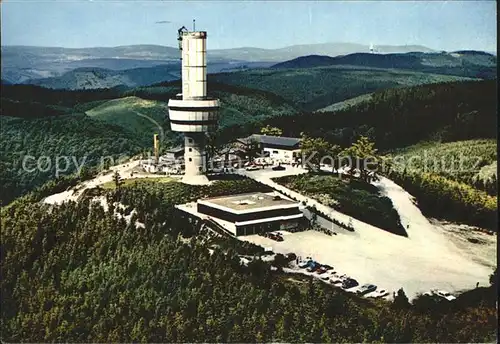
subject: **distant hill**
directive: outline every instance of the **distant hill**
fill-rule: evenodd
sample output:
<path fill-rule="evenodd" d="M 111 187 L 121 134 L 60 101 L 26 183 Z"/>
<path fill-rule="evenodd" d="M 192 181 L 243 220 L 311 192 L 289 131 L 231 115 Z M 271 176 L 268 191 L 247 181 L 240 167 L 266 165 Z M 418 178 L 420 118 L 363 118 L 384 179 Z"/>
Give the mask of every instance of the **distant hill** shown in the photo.
<path fill-rule="evenodd" d="M 462 140 L 496 138 L 497 118 L 496 100 L 497 89 L 495 80 L 450 82 L 409 87 L 394 88 L 375 92 L 368 98 L 333 112 L 302 113 L 285 118 L 275 117 L 264 121 L 261 125 L 267 124 L 281 128 L 285 135 L 296 136 L 303 132 L 314 137 L 323 137 L 342 146 L 348 146 L 361 135 L 369 136 L 380 150 L 390 150 L 416 144 L 422 141 L 450 142 Z"/>
<path fill-rule="evenodd" d="M 215 82 L 262 90 L 274 93 L 293 103 L 303 111 L 314 111 L 342 101 L 362 95 L 389 88 L 461 80 L 471 80 L 468 78 L 451 75 L 444 75 L 408 70 L 398 70 L 359 66 L 334 65 L 322 67 L 285 69 L 278 68 L 249 70 L 240 72 L 222 73 L 208 75 L 208 85 Z"/>
<path fill-rule="evenodd" d="M 123 86 L 132 87 L 148 85 L 159 82 L 179 79 L 180 71 L 177 66 L 165 65 L 146 68 L 137 68 L 120 71 L 98 68 L 79 68 L 66 73 L 59 77 L 36 79 L 28 80 L 23 83 L 43 86 L 48 88 L 59 89 L 71 89 L 69 90 L 84 89 L 109 88 L 117 86 Z"/>
<path fill-rule="evenodd" d="M 369 52 L 369 46 L 361 44 L 351 43 L 334 42 L 334 43 L 307 44 L 299 45 L 295 45 L 274 49 L 269 49 L 253 48 L 249 47 L 220 50 L 208 50 L 208 56 L 219 57 L 225 56 L 226 58 L 239 59 L 250 61 L 284 61 L 306 55 L 323 55 L 334 56 L 343 55 L 361 52 Z M 426 52 L 432 52 L 433 50 L 424 46 L 412 45 L 394 46 L 382 45 L 377 47 L 377 52 L 382 53 L 403 53 L 415 51 Z"/>
<path fill-rule="evenodd" d="M 358 53 L 335 57 L 327 56 L 308 55 L 274 65 L 270 68 L 281 69 L 308 68 L 341 65 L 347 65 L 380 68 L 408 69 L 416 71 L 472 77 L 485 78 L 496 78 L 497 57 L 484 52 L 467 51 L 448 53 L 444 52 L 438 53 L 430 53 L 412 52 L 401 54 L 384 54 Z"/>
<path fill-rule="evenodd" d="M 101 68 L 113 70 L 122 70 L 136 68 L 146 68 L 164 64 L 179 63 L 180 54 L 178 48 L 155 45 L 132 45 L 128 46 L 81 48 L 41 47 L 31 46 L 1 46 L 1 64 L 2 78 L 13 83 L 20 83 L 30 79 L 57 77 L 71 70 L 84 67 Z M 361 44 L 343 43 L 326 43 L 324 44 L 296 45 L 277 49 L 245 48 L 221 49 L 208 49 L 207 55 L 210 72 L 243 68 L 266 67 L 276 63 L 311 54 L 335 56 L 368 51 L 369 47 Z M 381 52 L 397 52 L 420 51 L 427 52 L 432 50 L 425 47 L 417 46 L 382 46 L 378 47 Z"/>

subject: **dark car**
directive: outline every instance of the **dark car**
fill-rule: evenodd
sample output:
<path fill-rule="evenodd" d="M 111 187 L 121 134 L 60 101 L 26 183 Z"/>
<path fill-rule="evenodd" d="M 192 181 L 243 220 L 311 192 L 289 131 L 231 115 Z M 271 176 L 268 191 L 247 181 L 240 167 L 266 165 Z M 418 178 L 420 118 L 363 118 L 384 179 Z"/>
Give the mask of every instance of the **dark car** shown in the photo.
<path fill-rule="evenodd" d="M 366 284 L 362 286 L 361 286 L 357 293 L 362 295 L 367 294 L 376 290 L 377 288 L 377 286 L 372 284 Z"/>
<path fill-rule="evenodd" d="M 272 167 L 272 170 L 275 171 L 282 171 L 286 169 L 284 166 L 280 165 Z"/>
<path fill-rule="evenodd" d="M 355 280 L 351 278 L 347 279 L 342 283 L 342 288 L 345 289 L 349 289 L 354 287 L 360 284 Z"/>

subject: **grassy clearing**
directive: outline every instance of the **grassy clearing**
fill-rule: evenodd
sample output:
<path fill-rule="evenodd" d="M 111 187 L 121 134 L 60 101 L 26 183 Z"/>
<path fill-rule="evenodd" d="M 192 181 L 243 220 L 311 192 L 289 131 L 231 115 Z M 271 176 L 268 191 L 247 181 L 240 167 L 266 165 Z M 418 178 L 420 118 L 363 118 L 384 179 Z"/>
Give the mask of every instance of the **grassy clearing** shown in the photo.
<path fill-rule="evenodd" d="M 165 117 L 167 113 L 166 103 L 152 100 L 147 100 L 132 96 L 132 97 L 121 98 L 107 101 L 87 111 L 86 114 L 93 118 L 118 125 L 134 133 L 143 141 L 145 145 L 152 145 L 152 138 L 154 133 L 160 133 L 159 125 L 164 131 L 168 130 L 165 125 Z"/>
<path fill-rule="evenodd" d="M 378 190 L 374 185 L 367 184 L 355 179 L 344 179 L 335 174 L 305 174 L 296 176 L 288 176 L 276 179 L 275 181 L 285 186 L 315 199 L 322 203 L 348 215 L 393 233 L 401 235 L 405 235 L 405 231 L 400 222 L 399 216 L 397 212 L 393 207 L 392 203 L 389 198 L 380 195 Z"/>

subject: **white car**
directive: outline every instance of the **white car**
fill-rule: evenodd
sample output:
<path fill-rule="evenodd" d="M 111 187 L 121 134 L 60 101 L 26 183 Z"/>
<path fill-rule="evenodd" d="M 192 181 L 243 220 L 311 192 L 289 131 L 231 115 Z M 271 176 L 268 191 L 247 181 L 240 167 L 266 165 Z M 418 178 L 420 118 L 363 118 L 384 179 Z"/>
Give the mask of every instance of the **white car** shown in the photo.
<path fill-rule="evenodd" d="M 385 297 L 389 295 L 389 293 L 388 291 L 384 289 L 380 289 L 372 292 L 367 295 L 367 297 L 374 298 L 381 298 Z"/>
<path fill-rule="evenodd" d="M 335 273 L 331 276 L 330 281 L 333 284 L 340 284 L 349 277 L 348 276 L 344 274 L 345 275 L 339 275 L 336 273 Z"/>
<path fill-rule="evenodd" d="M 451 301 L 456 299 L 457 298 L 449 293 L 449 292 L 441 290 L 438 290 L 434 292 L 434 294 L 441 297 L 447 299 L 445 300 Z"/>

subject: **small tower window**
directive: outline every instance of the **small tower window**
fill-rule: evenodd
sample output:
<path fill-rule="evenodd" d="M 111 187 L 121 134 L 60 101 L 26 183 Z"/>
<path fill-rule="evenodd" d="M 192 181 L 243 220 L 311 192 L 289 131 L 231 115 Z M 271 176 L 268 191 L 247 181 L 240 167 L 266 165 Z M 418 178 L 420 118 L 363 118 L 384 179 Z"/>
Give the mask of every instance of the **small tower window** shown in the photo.
<path fill-rule="evenodd" d="M 189 161 L 192 161 L 192 158 L 189 158 Z"/>
<path fill-rule="evenodd" d="M 189 148 L 189 152 L 192 152 L 192 148 Z"/>

